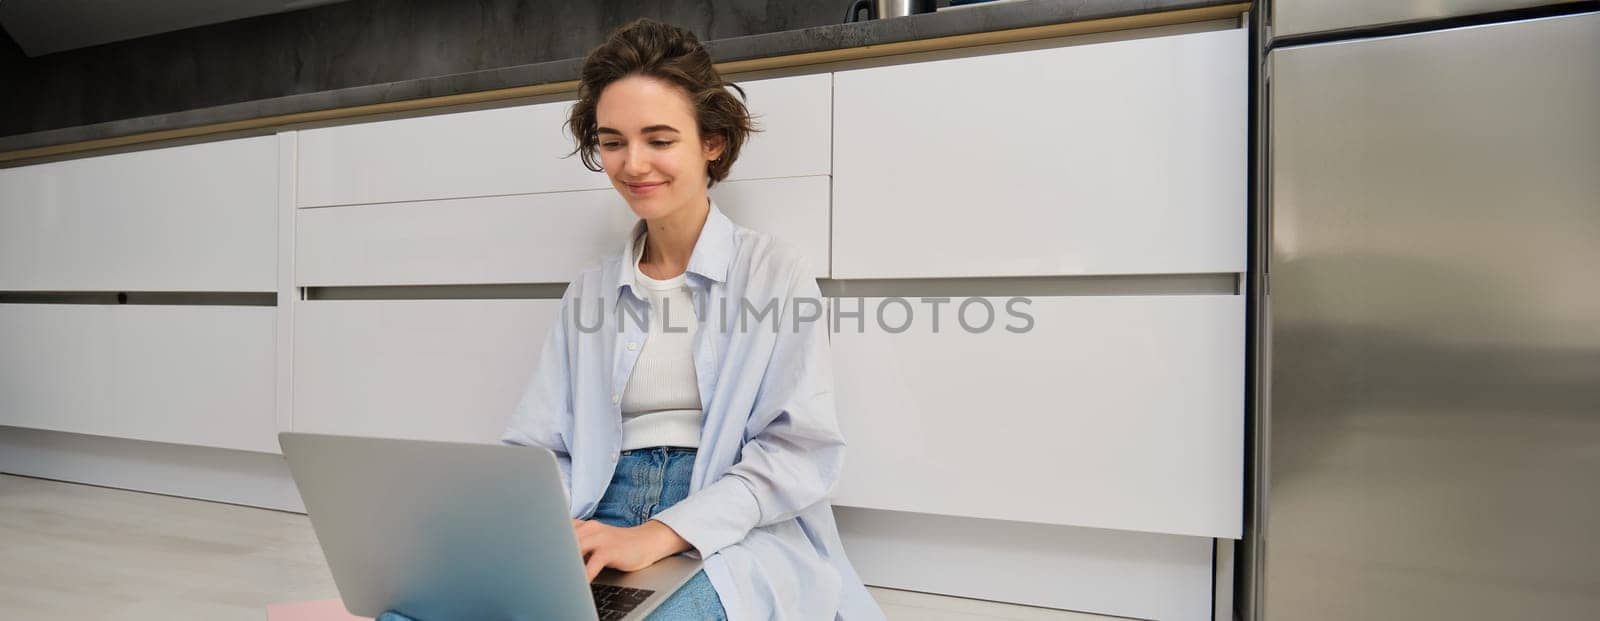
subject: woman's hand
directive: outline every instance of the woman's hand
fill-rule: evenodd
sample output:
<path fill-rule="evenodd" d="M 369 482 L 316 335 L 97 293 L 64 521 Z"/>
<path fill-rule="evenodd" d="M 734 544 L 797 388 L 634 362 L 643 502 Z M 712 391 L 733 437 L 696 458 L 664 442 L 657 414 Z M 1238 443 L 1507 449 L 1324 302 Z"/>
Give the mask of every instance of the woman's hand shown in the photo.
<path fill-rule="evenodd" d="M 639 526 L 627 528 L 611 526 L 595 520 L 584 520 L 574 519 L 573 524 L 581 552 L 585 561 L 588 580 L 592 582 L 604 567 L 610 567 L 622 571 L 635 571 L 645 568 L 661 559 L 690 549 L 691 545 L 661 521 L 649 520 Z"/>

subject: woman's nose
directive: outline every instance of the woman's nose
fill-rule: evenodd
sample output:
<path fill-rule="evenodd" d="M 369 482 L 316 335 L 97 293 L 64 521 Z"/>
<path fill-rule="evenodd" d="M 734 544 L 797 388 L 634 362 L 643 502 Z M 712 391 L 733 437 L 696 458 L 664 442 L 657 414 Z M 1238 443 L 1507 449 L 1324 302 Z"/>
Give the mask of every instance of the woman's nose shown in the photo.
<path fill-rule="evenodd" d="M 625 160 L 623 164 L 624 172 L 630 176 L 636 178 L 644 174 L 649 172 L 650 168 L 648 158 L 645 153 L 632 146 L 629 146 L 625 155 Z"/>

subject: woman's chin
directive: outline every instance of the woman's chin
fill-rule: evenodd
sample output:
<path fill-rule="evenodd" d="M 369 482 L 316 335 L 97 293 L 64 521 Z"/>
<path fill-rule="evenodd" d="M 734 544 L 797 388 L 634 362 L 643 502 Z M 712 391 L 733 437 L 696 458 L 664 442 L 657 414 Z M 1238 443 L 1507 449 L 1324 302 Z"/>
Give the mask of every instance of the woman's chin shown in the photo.
<path fill-rule="evenodd" d="M 628 202 L 630 208 L 637 218 L 645 220 L 650 220 L 659 216 L 660 210 L 655 208 L 654 205 L 642 204 L 638 201 L 630 199 Z"/>
<path fill-rule="evenodd" d="M 624 197 L 630 208 L 639 219 L 650 220 L 663 216 L 670 211 L 666 202 L 657 197 Z"/>

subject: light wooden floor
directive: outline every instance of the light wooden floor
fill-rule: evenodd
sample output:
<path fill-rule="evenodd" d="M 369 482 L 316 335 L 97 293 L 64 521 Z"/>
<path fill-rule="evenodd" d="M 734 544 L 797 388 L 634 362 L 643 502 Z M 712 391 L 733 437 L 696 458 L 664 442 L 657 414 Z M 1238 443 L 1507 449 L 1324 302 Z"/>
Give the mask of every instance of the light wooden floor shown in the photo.
<path fill-rule="evenodd" d="M 0 474 L 0 619 L 79 619 L 132 620 L 153 619 L 262 620 L 267 603 L 334 598 L 338 595 L 307 519 L 303 515 Z M 983 621 L 999 619 L 1093 621 L 1113 618 L 888 589 L 871 589 L 892 621 Z"/>

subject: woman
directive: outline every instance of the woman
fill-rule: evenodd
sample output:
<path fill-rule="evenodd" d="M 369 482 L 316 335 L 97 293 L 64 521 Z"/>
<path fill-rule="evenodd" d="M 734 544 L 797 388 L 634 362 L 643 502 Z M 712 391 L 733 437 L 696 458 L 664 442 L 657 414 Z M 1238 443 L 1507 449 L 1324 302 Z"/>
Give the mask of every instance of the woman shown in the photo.
<path fill-rule="evenodd" d="M 797 255 L 771 238 L 732 223 L 708 198 L 708 187 L 726 178 L 752 125 L 743 101 L 732 95 L 692 32 L 645 19 L 621 27 L 587 57 L 569 124 L 585 166 L 605 173 L 639 220 L 620 252 L 576 277 L 563 296 L 559 321 L 549 332 L 535 370 L 503 438 L 506 443 L 547 447 L 558 457 L 571 505 L 574 526 L 591 581 L 605 566 L 632 572 L 678 552 L 705 559 L 704 568 L 651 615 L 651 619 L 883 619 L 843 552 L 827 497 L 837 480 L 845 445 L 836 424 L 825 322 L 799 320 L 796 300 L 820 301 L 820 292 Z"/>

